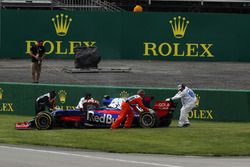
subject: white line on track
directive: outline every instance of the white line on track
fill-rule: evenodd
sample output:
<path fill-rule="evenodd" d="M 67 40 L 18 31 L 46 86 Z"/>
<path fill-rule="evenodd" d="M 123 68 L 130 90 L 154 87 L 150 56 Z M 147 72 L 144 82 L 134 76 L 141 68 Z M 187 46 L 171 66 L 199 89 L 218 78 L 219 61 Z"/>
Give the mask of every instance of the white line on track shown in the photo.
<path fill-rule="evenodd" d="M 123 162 L 125 163 L 140 164 L 152 166 L 156 166 L 173 167 L 182 167 L 180 166 L 170 165 L 166 164 L 154 163 L 138 161 L 125 160 L 121 159 L 117 159 L 102 157 L 93 156 L 77 154 L 68 153 L 64 152 L 52 151 L 36 149 L 23 148 L 19 147 L 2 146 L 0 146 L 0 148 L 7 149 L 19 150 L 26 151 L 35 152 L 46 153 L 62 155 L 71 156 L 87 158 L 92 159 L 96 159 L 110 161 Z"/>

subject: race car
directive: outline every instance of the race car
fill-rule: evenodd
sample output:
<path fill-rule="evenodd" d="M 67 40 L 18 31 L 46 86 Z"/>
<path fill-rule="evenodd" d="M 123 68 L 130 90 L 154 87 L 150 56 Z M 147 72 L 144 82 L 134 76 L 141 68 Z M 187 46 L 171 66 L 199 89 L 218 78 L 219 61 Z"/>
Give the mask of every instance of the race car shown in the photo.
<path fill-rule="evenodd" d="M 97 128 L 109 128 L 114 121 L 119 117 L 120 109 L 115 108 L 111 108 L 107 106 L 99 107 L 99 102 L 95 100 L 88 100 L 84 105 L 84 110 L 77 110 L 79 109 L 71 110 L 57 110 L 50 112 L 44 111 L 37 114 L 33 120 L 26 122 L 20 122 L 16 123 L 16 129 L 29 129 L 36 128 L 40 130 L 52 129 L 57 127 L 70 128 L 88 128 L 92 127 Z M 132 126 L 133 127 L 151 128 L 156 127 L 163 126 L 168 127 L 171 123 L 173 117 L 173 113 L 176 109 L 176 105 L 174 102 L 160 101 L 156 101 L 152 108 L 156 113 L 151 113 L 139 110 L 141 108 L 134 108 L 135 112 L 134 119 Z"/>

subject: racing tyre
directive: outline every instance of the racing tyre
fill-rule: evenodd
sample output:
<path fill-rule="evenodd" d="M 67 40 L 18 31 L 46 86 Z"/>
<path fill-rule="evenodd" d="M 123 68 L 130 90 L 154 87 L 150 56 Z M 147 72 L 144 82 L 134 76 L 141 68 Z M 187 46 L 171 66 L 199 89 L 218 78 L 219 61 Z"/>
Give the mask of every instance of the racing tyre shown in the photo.
<path fill-rule="evenodd" d="M 157 126 L 158 124 L 158 120 L 156 114 L 152 114 L 148 112 L 142 112 L 140 115 L 139 119 L 139 123 L 140 127 L 145 128 L 152 128 Z"/>
<path fill-rule="evenodd" d="M 44 111 L 39 113 L 38 113 L 35 118 L 35 125 L 37 129 L 41 130 L 45 130 L 53 128 L 54 119 L 52 115 L 50 115 L 52 114 L 46 111 Z"/>
<path fill-rule="evenodd" d="M 167 116 L 161 119 L 161 121 L 160 125 L 165 127 L 169 127 L 172 122 L 173 117 L 173 113 L 172 113 Z"/>

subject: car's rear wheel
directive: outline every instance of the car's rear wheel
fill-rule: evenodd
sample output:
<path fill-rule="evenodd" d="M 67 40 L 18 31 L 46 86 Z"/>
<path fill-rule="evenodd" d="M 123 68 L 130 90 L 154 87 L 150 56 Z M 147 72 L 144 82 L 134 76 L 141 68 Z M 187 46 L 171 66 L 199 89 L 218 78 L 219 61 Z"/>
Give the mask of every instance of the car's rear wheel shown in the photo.
<path fill-rule="evenodd" d="M 156 114 L 152 114 L 148 112 L 142 112 L 140 115 L 139 119 L 139 123 L 140 127 L 145 128 L 152 128 L 157 126 L 158 124 L 158 120 Z"/>
<path fill-rule="evenodd" d="M 162 118 L 161 121 L 160 126 L 169 127 L 172 121 L 173 117 L 173 113 L 170 114 Z"/>
<path fill-rule="evenodd" d="M 53 128 L 54 119 L 52 115 L 51 114 L 51 113 L 44 111 L 39 113 L 38 113 L 35 118 L 35 125 L 37 129 L 41 130 L 45 130 Z"/>

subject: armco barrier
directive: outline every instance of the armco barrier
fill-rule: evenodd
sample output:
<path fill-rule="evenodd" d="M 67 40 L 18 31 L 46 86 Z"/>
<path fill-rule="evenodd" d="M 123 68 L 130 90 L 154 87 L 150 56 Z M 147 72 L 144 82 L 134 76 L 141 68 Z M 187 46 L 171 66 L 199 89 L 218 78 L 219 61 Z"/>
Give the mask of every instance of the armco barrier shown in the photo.
<path fill-rule="evenodd" d="M 198 13 L 161 13 L 155 12 L 151 13 L 143 12 L 138 13 L 130 12 L 95 12 L 44 10 L 40 11 L 34 10 L 6 10 L 0 10 L 1 29 L 0 44 L 0 58 L 28 58 L 28 53 L 32 44 L 38 40 L 43 40 L 47 51 L 47 58 L 74 58 L 74 48 L 80 45 L 90 46 L 94 45 L 98 47 L 102 59 L 133 59 L 151 60 L 198 61 L 242 61 L 250 62 L 249 49 L 250 30 L 249 14 Z"/>
<path fill-rule="evenodd" d="M 58 85 L 13 83 L 0 83 L 0 114 L 30 115 L 34 115 L 34 102 L 37 97 L 52 90 L 56 90 L 58 92 L 57 101 L 57 107 L 65 109 L 71 109 L 75 107 L 78 103 L 79 99 L 87 92 L 91 92 L 93 97 L 100 101 L 106 93 L 112 97 L 119 97 L 121 92 L 126 92 L 131 95 L 136 93 L 139 88 L 133 87 L 116 87 L 86 86 Z M 194 89 L 200 102 L 197 103 L 198 107 L 193 110 L 189 117 L 192 119 L 202 120 L 219 121 L 242 121 L 240 122 L 250 121 L 250 91 L 217 90 L 198 90 Z M 151 95 L 155 96 L 155 100 L 161 100 L 172 96 L 176 93 L 176 89 L 154 88 L 143 88 L 146 92 L 147 95 Z M 179 109 L 181 105 L 179 103 L 175 117 L 178 117 L 179 113 Z"/>

